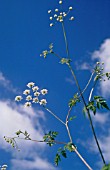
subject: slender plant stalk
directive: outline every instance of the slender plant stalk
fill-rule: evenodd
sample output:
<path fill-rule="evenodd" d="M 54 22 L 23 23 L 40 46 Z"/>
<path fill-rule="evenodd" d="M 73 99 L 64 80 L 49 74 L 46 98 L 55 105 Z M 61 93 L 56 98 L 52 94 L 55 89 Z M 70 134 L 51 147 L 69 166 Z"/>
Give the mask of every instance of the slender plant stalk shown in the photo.
<path fill-rule="evenodd" d="M 85 92 L 91 81 L 94 74 L 94 72 L 92 72 L 92 73 L 89 80 L 88 81 L 88 82 L 85 87 L 83 91 L 82 89 L 82 94 Z M 78 96 L 78 97 L 79 98 L 81 95 Z"/>
<path fill-rule="evenodd" d="M 94 84 L 90 92 L 89 99 L 89 103 L 91 101 L 92 95 L 97 82 L 97 80 L 95 80 Z"/>
<path fill-rule="evenodd" d="M 68 125 L 69 121 L 69 116 L 72 109 L 72 107 L 70 107 L 70 110 L 69 108 L 68 113 L 66 117 L 66 127 L 70 140 L 71 144 L 72 143 L 72 139 Z"/>
<path fill-rule="evenodd" d="M 83 162 L 87 167 L 89 170 L 93 170 L 92 169 L 84 159 L 80 154 L 76 148 L 75 148 L 73 144 L 72 147 L 73 148 L 75 152 L 78 156 Z"/>
<path fill-rule="evenodd" d="M 90 123 L 92 130 L 96 143 L 99 150 L 99 152 L 101 156 L 103 163 L 106 164 L 104 158 L 104 157 L 101 150 L 97 137 L 95 131 L 92 121 L 92 119 L 90 113 L 88 108 L 87 110 L 87 106 L 84 98 L 81 90 L 77 79 L 75 74 L 69 62 L 68 64 L 67 64 L 70 70 L 75 81 L 75 82 L 80 94 L 85 107 L 86 107 L 87 112 Z M 64 22 L 62 22 L 62 25 L 64 37 L 66 48 L 67 57 L 69 58 L 69 53 L 68 44 L 66 36 L 66 34 L 64 26 Z"/>
<path fill-rule="evenodd" d="M 66 33 L 64 25 L 64 22 L 62 22 L 62 26 L 64 38 L 66 47 L 67 58 L 70 58 L 69 55 L 68 43 L 67 42 Z"/>
<path fill-rule="evenodd" d="M 46 110 L 51 114 L 59 121 L 63 124 L 66 125 L 61 119 L 57 116 L 49 109 L 44 106 L 43 106 L 45 109 Z"/>

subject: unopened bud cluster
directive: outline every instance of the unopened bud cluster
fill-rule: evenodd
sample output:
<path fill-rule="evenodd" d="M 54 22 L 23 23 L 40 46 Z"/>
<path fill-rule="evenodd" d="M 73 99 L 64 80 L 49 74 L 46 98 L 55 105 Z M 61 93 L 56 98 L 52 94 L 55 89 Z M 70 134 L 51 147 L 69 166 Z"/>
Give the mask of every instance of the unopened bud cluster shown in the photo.
<path fill-rule="evenodd" d="M 96 74 L 95 81 L 97 79 L 98 81 L 98 78 L 101 82 L 102 80 L 105 81 L 104 75 L 105 77 L 106 75 L 107 79 L 110 79 L 110 73 L 109 72 L 105 73 L 103 72 L 104 68 L 104 62 L 96 62 L 96 66 L 94 70 Z"/>
<path fill-rule="evenodd" d="M 69 7 L 67 12 L 59 10 L 58 8 L 54 9 L 54 12 L 51 11 L 53 10 L 48 10 L 48 14 L 50 15 L 49 18 L 51 22 L 50 25 L 51 28 L 56 22 L 63 22 L 65 18 L 66 16 L 67 18 L 67 16 L 73 8 L 72 7 L 71 5 L 70 7 Z M 68 19 L 72 21 L 73 19 L 74 21 L 74 17 L 72 16 Z M 59 5 L 62 5 L 63 1 L 59 1 Z"/>
<path fill-rule="evenodd" d="M 42 55 L 45 59 L 47 55 L 53 52 L 53 44 L 52 42 L 49 46 L 49 50 L 45 50 L 41 52 L 43 53 L 39 55 L 42 57 Z"/>
<path fill-rule="evenodd" d="M 21 96 L 17 96 L 15 97 L 15 101 L 19 101 L 18 102 L 22 100 L 23 99 L 27 100 L 26 101 L 24 105 L 24 107 L 31 107 L 32 103 L 37 103 L 41 105 L 46 105 L 47 102 L 46 99 L 42 99 L 42 96 L 46 95 L 48 92 L 48 90 L 47 89 L 43 89 L 39 90 L 39 87 L 34 84 L 36 83 L 32 82 L 29 82 L 27 85 L 28 88 L 23 91 L 23 95 L 26 97 Z"/>

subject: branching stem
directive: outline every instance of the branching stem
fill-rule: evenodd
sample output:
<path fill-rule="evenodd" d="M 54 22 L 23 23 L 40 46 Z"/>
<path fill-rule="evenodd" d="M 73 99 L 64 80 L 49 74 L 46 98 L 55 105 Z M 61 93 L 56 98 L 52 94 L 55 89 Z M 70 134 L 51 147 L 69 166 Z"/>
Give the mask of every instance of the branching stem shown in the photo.
<path fill-rule="evenodd" d="M 68 64 L 68 66 L 72 74 L 72 76 L 73 76 L 77 86 L 80 94 L 82 98 L 83 104 L 84 102 L 84 105 L 86 108 L 88 116 L 92 130 L 96 143 L 99 150 L 99 152 L 101 156 L 103 163 L 106 164 L 105 161 L 104 157 L 102 153 L 102 151 L 99 144 L 95 131 L 92 120 L 89 110 L 87 107 L 85 100 L 82 93 L 78 82 L 74 72 L 70 64 Z M 92 91 L 93 93 L 93 90 Z"/>

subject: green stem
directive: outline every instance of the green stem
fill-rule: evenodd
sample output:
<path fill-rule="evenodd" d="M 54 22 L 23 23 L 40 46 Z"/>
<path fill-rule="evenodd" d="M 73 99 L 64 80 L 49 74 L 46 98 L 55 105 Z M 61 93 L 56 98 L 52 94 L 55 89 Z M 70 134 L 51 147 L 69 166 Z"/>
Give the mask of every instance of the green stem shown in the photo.
<path fill-rule="evenodd" d="M 62 22 L 62 26 L 64 38 L 66 47 L 67 58 L 70 58 L 69 55 L 68 43 L 67 42 L 66 33 L 64 25 L 64 22 Z"/>
<path fill-rule="evenodd" d="M 68 65 L 68 66 L 71 72 L 77 86 L 80 94 L 82 98 L 82 100 L 84 104 L 84 105 L 86 108 L 88 116 L 92 130 L 96 143 L 99 150 L 99 152 L 101 156 L 103 163 L 106 164 L 105 161 L 104 157 L 101 150 L 97 137 L 95 131 L 92 120 L 89 110 L 87 107 L 86 103 L 81 90 L 78 82 L 74 72 L 69 62 Z"/>

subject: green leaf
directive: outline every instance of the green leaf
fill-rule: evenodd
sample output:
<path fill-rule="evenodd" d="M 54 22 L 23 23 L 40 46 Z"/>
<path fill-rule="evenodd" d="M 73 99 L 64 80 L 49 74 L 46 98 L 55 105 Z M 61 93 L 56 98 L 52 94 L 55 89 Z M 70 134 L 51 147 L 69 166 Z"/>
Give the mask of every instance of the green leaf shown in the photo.
<path fill-rule="evenodd" d="M 61 161 L 60 155 L 57 153 L 55 157 L 55 161 L 54 159 L 55 163 L 55 165 L 58 166 L 59 162 L 60 161 Z"/>
<path fill-rule="evenodd" d="M 75 116 L 73 116 L 69 118 L 69 121 L 71 121 L 77 117 Z"/>
<path fill-rule="evenodd" d="M 110 108 L 108 106 L 106 101 L 103 97 L 99 96 L 94 96 L 94 100 L 96 101 L 96 105 L 98 109 L 103 108 L 108 109 L 106 110 L 110 110 Z"/>
<path fill-rule="evenodd" d="M 61 153 L 64 158 L 67 158 L 66 151 L 64 150 L 62 150 Z"/>
<path fill-rule="evenodd" d="M 78 94 L 75 94 L 72 99 L 70 99 L 69 103 L 69 107 L 71 107 L 76 106 L 77 102 L 80 102 L 80 100 L 78 96 Z"/>
<path fill-rule="evenodd" d="M 110 170 L 110 164 L 106 165 L 105 164 L 101 170 Z"/>

